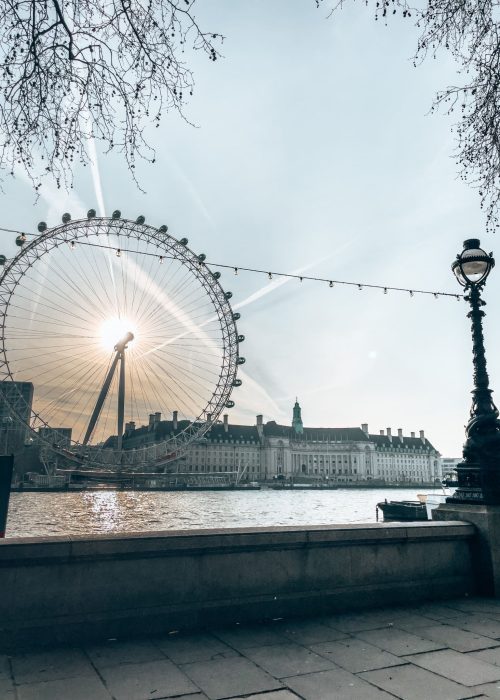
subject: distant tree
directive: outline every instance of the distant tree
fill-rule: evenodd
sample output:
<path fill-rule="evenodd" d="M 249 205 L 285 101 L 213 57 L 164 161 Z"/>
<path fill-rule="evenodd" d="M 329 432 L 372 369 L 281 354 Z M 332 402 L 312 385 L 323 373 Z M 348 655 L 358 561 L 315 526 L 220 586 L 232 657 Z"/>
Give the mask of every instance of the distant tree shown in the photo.
<path fill-rule="evenodd" d="M 148 123 L 159 125 L 162 114 L 169 110 L 175 110 L 182 115 L 186 96 L 193 91 L 193 76 L 185 57 L 185 47 L 202 51 L 214 62 L 217 58 L 221 35 L 201 30 L 193 13 L 194 0 L 0 0 L 0 169 L 13 174 L 19 169 L 24 169 L 38 191 L 44 174 L 51 174 L 59 185 L 72 185 L 74 162 L 88 163 L 88 138 L 94 137 L 105 150 L 117 149 L 122 152 L 133 174 L 137 157 L 154 160 L 154 151 L 147 143 L 144 132 Z"/>
<path fill-rule="evenodd" d="M 436 95 L 432 109 L 444 108 L 447 113 L 458 113 L 459 119 L 454 129 L 457 136 L 457 158 L 462 178 L 479 189 L 482 207 L 486 210 L 488 228 L 498 228 L 500 196 L 500 0 L 422 0 L 419 7 L 413 7 L 404 0 L 366 0 L 366 4 L 374 8 L 375 19 L 387 21 L 391 15 L 398 13 L 413 20 L 421 31 L 414 57 L 415 65 L 430 56 L 435 57 L 438 50 L 443 49 L 451 53 L 458 64 L 459 72 L 463 79 L 462 84 L 448 87 Z M 333 3 L 329 0 L 316 0 L 316 6 L 329 4 L 332 12 L 342 7 L 344 2 Z"/>

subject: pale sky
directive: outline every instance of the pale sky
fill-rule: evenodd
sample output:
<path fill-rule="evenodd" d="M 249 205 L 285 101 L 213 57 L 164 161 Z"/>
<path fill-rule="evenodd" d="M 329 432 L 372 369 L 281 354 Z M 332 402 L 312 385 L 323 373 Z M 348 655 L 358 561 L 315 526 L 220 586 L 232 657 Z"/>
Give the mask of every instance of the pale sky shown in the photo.
<path fill-rule="evenodd" d="M 202 27 L 224 34 L 223 59 L 214 63 L 199 53 L 193 57 L 197 90 L 185 110 L 195 129 L 172 112 L 150 136 L 157 145 L 157 163 L 137 168 L 145 193 L 139 192 L 118 156 L 98 156 L 98 169 L 105 211 L 109 216 L 116 207 L 129 219 L 144 214 L 149 225 L 167 224 L 174 237 L 188 236 L 191 249 L 206 253 L 208 261 L 286 271 L 307 269 L 309 274 L 351 281 L 460 292 L 449 267 L 465 238 L 479 237 L 487 251 L 498 248 L 496 239 L 486 234 L 478 196 L 458 179 L 450 117 L 428 114 L 435 90 L 460 80 L 446 55 L 414 69 L 411 60 L 417 36 L 409 21 L 396 18 L 385 28 L 362 3 L 354 3 L 327 20 L 327 7 L 316 9 L 314 0 L 255 0 L 251 3 L 205 0 L 196 11 Z M 265 419 L 291 423 L 292 404 L 298 395 L 306 426 L 341 427 L 368 423 L 371 430 L 403 428 L 404 434 L 422 429 L 443 456 L 459 456 L 469 411 L 472 382 L 471 338 L 466 304 L 452 299 L 425 297 L 291 281 L 281 286 L 259 275 L 223 273 L 221 281 L 242 315 L 238 330 L 247 337 L 240 350 L 246 358 L 242 387 L 234 390 L 230 422 L 250 422 L 260 412 Z M 0 225 L 34 232 L 40 219 L 56 226 L 64 210 L 76 217 L 91 207 L 100 208 L 95 168 L 78 170 L 72 194 L 44 185 L 38 204 L 29 185 L 20 178 L 6 183 Z M 494 270 L 487 286 L 485 331 L 491 386 L 500 392 L 500 303 L 500 270 Z M 3 233 L 2 254 L 14 255 L 14 235 Z"/>

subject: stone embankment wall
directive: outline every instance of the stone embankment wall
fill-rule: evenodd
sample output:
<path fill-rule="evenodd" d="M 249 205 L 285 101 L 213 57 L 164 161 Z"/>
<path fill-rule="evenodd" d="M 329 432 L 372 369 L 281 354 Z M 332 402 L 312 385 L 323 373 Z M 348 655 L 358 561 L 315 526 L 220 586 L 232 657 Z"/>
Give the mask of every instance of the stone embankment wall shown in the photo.
<path fill-rule="evenodd" d="M 165 633 L 171 630 L 240 621 L 319 613 L 458 596 L 475 591 L 471 552 L 475 529 L 464 522 L 431 522 L 425 523 L 256 528 L 127 534 L 91 537 L 10 538 L 0 542 L 0 651 L 27 646 Z"/>

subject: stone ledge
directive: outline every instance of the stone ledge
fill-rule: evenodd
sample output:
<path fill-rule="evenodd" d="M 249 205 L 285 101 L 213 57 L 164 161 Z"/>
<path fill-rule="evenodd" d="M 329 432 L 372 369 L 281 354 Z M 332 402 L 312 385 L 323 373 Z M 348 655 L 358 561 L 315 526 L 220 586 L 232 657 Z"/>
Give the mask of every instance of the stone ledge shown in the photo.
<path fill-rule="evenodd" d="M 0 541 L 0 566 L 23 565 L 28 566 L 56 560 L 142 558 L 176 556 L 183 553 L 199 554 L 241 552 L 258 550 L 287 549 L 375 544 L 468 538 L 474 535 L 474 525 L 458 521 L 418 523 L 388 523 L 294 527 L 270 527 L 164 531 L 156 531 L 144 533 L 124 533 L 91 537 L 84 536 L 19 538 L 8 538 Z"/>

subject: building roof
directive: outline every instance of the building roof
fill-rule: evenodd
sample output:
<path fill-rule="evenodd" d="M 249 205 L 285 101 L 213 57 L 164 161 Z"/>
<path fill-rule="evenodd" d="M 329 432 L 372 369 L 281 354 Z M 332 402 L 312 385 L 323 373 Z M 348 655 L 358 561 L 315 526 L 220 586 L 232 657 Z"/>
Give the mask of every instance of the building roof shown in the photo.
<path fill-rule="evenodd" d="M 213 424 L 209 430 L 204 435 L 202 439 L 229 441 L 243 441 L 258 442 L 259 438 L 256 426 L 250 426 L 234 424 L 229 424 L 227 433 L 223 423 L 218 422 Z M 125 447 L 128 440 L 136 440 L 154 433 L 156 440 L 161 440 L 170 436 L 179 434 L 192 424 L 186 420 L 179 420 L 177 424 L 177 429 L 174 431 L 173 421 L 168 421 L 161 421 L 151 428 L 148 426 L 142 426 L 135 429 L 132 433 L 125 434 L 123 442 Z"/>
<path fill-rule="evenodd" d="M 368 441 L 368 437 L 361 429 L 356 427 L 340 428 L 310 428 L 304 427 L 302 433 L 297 434 L 294 429 L 288 426 L 278 424 L 274 421 L 269 421 L 264 426 L 264 435 L 267 437 L 282 437 L 300 441 L 329 442 Z"/>
<path fill-rule="evenodd" d="M 403 436 L 402 440 L 399 436 L 393 436 L 391 440 L 388 435 L 370 434 L 369 438 L 375 445 L 375 446 L 380 448 L 384 447 L 392 449 L 399 447 L 410 449 L 420 449 L 424 448 L 430 451 L 438 452 L 426 437 L 423 441 L 420 437 L 409 437 Z"/>

